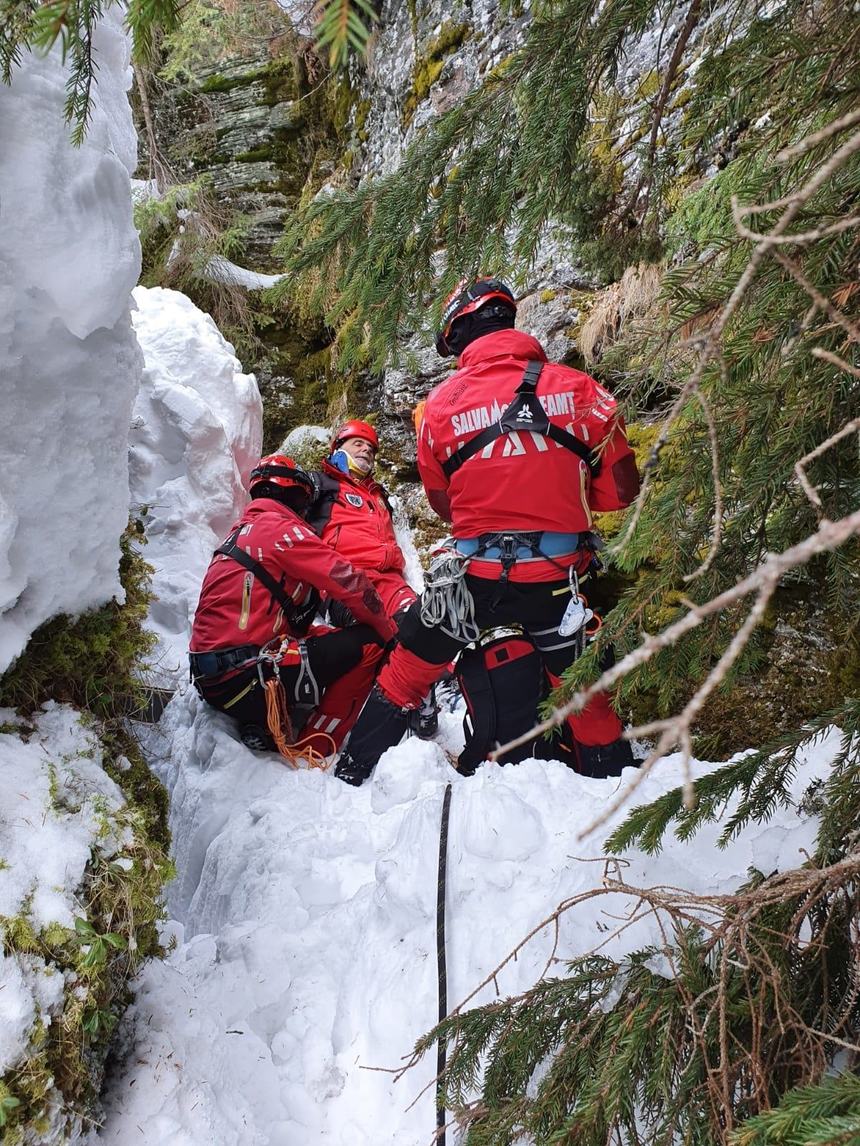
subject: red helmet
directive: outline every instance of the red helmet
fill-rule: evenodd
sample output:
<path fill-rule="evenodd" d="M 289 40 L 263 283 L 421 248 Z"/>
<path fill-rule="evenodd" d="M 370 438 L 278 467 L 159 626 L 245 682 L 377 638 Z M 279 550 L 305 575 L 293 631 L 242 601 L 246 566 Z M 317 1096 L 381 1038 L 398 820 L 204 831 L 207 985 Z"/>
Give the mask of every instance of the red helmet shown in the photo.
<path fill-rule="evenodd" d="M 294 460 L 283 454 L 273 454 L 262 457 L 251 473 L 249 487 L 251 494 L 257 486 L 264 482 L 284 488 L 297 487 L 306 491 L 311 499 L 314 495 L 315 489 L 312 477 L 297 466 Z"/>
<path fill-rule="evenodd" d="M 489 302 L 495 299 L 500 300 L 515 315 L 517 307 L 512 291 L 504 282 L 490 277 L 484 277 L 475 281 L 469 286 L 467 278 L 460 281 L 445 303 L 435 344 L 438 353 L 444 357 L 454 353 L 447 340 L 454 322 L 463 317 L 478 310 Z"/>
<path fill-rule="evenodd" d="M 336 450 L 342 443 L 350 438 L 357 437 L 369 442 L 375 453 L 379 451 L 379 443 L 378 436 L 374 427 L 365 421 L 355 420 L 349 420 L 344 423 L 335 431 L 331 444 L 331 451 Z"/>

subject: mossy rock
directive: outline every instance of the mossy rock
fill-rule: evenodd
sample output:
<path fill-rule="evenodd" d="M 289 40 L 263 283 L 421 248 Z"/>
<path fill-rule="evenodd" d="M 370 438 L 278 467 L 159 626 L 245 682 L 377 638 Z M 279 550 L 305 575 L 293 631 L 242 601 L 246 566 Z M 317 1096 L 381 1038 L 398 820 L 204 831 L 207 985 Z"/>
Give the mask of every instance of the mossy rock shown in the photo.
<path fill-rule="evenodd" d="M 401 116 L 403 126 L 408 128 L 420 103 L 426 98 L 441 72 L 448 57 L 472 35 L 472 26 L 467 23 L 444 23 L 436 37 L 429 41 L 421 54 L 417 56 L 413 68 L 411 89 L 404 103 Z"/>

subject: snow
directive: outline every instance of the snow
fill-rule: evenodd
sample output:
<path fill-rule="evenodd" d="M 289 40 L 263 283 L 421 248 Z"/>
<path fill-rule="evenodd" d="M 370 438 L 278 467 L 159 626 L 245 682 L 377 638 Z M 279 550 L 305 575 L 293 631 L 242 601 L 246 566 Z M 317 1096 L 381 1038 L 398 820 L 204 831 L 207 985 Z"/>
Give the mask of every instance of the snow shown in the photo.
<path fill-rule="evenodd" d="M 287 770 L 275 756 L 253 755 L 238 742 L 227 718 L 206 708 L 191 690 L 171 703 L 151 747 L 153 765 L 171 792 L 171 824 L 179 875 L 168 896 L 178 945 L 166 961 L 146 966 L 126 1022 L 123 1067 L 108 1095 L 105 1124 L 94 1143 L 181 1143 L 360 1146 L 380 1143 L 423 1146 L 432 1138 L 434 1116 L 433 1055 L 395 1082 L 393 1074 L 420 1036 L 434 1025 L 436 1010 L 436 880 L 441 806 L 446 783 L 452 783 L 447 892 L 448 980 L 451 1006 L 471 995 L 525 935 L 565 899 L 601 886 L 608 865 L 631 886 L 675 885 L 697 892 L 727 892 L 745 881 L 751 865 L 769 873 L 801 862 L 815 839 L 816 822 L 795 810 L 780 809 L 767 824 L 750 826 L 727 851 L 716 848 L 719 825 L 707 825 L 687 844 L 668 836 L 663 853 L 651 858 L 631 850 L 616 867 L 603 855 L 602 840 L 621 817 L 581 840 L 579 835 L 632 773 L 608 782 L 579 777 L 558 762 L 529 761 L 508 769 L 486 764 L 470 779 L 454 773 L 440 745 L 409 740 L 385 753 L 370 783 L 353 790 L 325 773 Z M 613 937 L 612 930 L 634 901 L 626 893 L 587 899 L 560 919 L 557 949 L 552 928 L 547 926 L 495 977 L 502 996 L 523 990 L 561 962 L 596 948 L 619 959 L 640 946 L 664 943 L 657 923 L 648 915 Z M 825 771 L 840 742 L 835 731 L 805 749 L 793 788 L 795 797 Z M 649 801 L 681 781 L 680 758 L 661 759 L 636 796 Z M 459 715 L 443 711 L 441 741 L 456 752 Z M 472 1003 L 489 1002 L 497 993 L 492 982 L 479 990 Z M 655 973 L 671 975 L 671 966 L 657 957 Z M 716 766 L 696 761 L 696 776 Z"/>
<path fill-rule="evenodd" d="M 248 498 L 245 486 L 252 466 L 259 460 L 262 440 L 262 404 L 254 375 L 244 373 L 231 345 L 221 335 L 211 317 L 198 309 L 185 295 L 170 289 L 138 287 L 134 292 L 134 328 L 143 353 L 145 369 L 132 420 L 129 442 L 132 513 L 142 511 L 146 540 L 145 559 L 154 566 L 153 589 L 156 599 L 150 611 L 149 626 L 159 639 L 155 679 L 169 686 L 186 675 L 188 636 L 202 578 L 214 552 L 240 514 Z"/>
<path fill-rule="evenodd" d="M 250 289 L 261 289 L 273 286 L 284 278 L 285 274 L 265 274 L 242 267 L 221 255 L 212 257 L 207 263 L 204 271 L 205 277 L 214 282 L 240 286 Z"/>
<path fill-rule="evenodd" d="M 80 889 L 94 852 L 112 858 L 130 839 L 126 829 L 117 825 L 116 814 L 125 804 L 119 789 L 103 770 L 100 742 L 81 722 L 79 714 L 70 707 L 48 702 L 34 718 L 34 726 L 26 741 L 19 736 L 20 724 L 9 709 L 0 709 L 0 726 L 16 729 L 0 733 L 0 773 L 4 778 L 4 797 L 0 815 L 0 920 L 22 917 L 37 934 L 53 924 L 69 929 L 83 912 L 79 904 Z M 65 977 L 38 955 L 15 952 L 0 956 L 0 1074 L 16 1067 L 29 1051 L 37 1019 L 46 1027 L 62 1014 L 64 1002 Z"/>
<path fill-rule="evenodd" d="M 3 398 L 0 454 L 0 673 L 18 656 L 35 627 L 59 611 L 76 614 L 122 594 L 118 581 L 119 537 L 127 522 L 126 432 L 140 374 L 140 358 L 129 319 L 129 296 L 139 274 L 140 251 L 131 211 L 130 174 L 136 163 L 136 141 L 126 92 L 130 85 L 129 42 L 122 28 L 122 10 L 115 8 L 98 24 L 94 40 L 99 70 L 89 131 L 80 149 L 72 147 L 63 114 L 67 73 L 58 47 L 45 58 L 25 53 L 9 87 L 0 83 L 0 374 Z"/>

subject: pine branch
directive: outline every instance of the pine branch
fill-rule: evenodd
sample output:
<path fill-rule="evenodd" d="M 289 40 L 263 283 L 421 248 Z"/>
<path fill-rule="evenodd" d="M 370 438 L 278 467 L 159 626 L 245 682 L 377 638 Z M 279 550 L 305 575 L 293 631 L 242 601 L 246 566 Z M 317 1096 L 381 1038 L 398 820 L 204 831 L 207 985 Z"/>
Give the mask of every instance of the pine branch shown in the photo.
<path fill-rule="evenodd" d="M 852 699 L 796 730 L 693 782 L 694 802 L 691 808 L 684 807 L 682 788 L 673 789 L 649 804 L 635 808 L 606 841 L 604 847 L 608 854 L 621 852 L 634 845 L 649 854 L 660 852 L 665 832 L 672 821 L 676 821 L 675 836 L 687 841 L 707 822 L 721 821 L 730 802 L 737 798 L 737 805 L 724 825 L 718 844 L 724 848 L 752 821 L 761 822 L 770 819 L 779 807 L 793 806 L 789 788 L 798 767 L 800 753 L 833 725 L 843 728 L 843 748 L 834 765 L 834 771 L 852 763 L 860 768 L 860 742 L 855 742 L 855 731 L 860 725 L 860 702 Z"/>

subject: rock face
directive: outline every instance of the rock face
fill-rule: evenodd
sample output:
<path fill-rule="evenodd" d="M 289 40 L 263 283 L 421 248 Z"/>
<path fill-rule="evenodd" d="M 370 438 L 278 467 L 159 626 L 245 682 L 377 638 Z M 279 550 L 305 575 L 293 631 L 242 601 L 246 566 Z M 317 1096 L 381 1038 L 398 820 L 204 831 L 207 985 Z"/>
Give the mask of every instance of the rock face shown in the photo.
<path fill-rule="evenodd" d="M 187 181 L 204 176 L 216 201 L 233 215 L 242 215 L 241 260 L 259 272 L 278 271 L 273 249 L 290 208 L 295 205 L 316 163 L 320 177 L 329 170 L 336 134 L 322 95 L 311 90 L 316 78 L 293 46 L 282 46 L 272 54 L 256 49 L 246 57 L 232 58 L 199 71 L 187 85 L 170 88 L 157 105 L 155 124 L 159 145 L 177 177 Z M 150 158 L 144 153 L 142 165 Z"/>
<path fill-rule="evenodd" d="M 172 165 L 185 176 L 207 175 L 218 201 L 246 218 L 237 259 L 258 271 L 279 270 L 274 248 L 287 213 L 297 200 L 324 187 L 348 185 L 395 170 L 408 146 L 428 123 L 455 106 L 524 43 L 531 20 L 531 0 L 506 5 L 497 0 L 427 0 L 421 3 L 383 0 L 366 62 L 352 64 L 348 80 L 324 81 L 325 68 L 309 46 L 306 5 L 284 3 L 285 19 L 293 21 L 293 31 L 260 50 L 199 70 L 185 88 L 173 90 L 158 108 L 159 130 Z M 332 395 L 342 392 L 345 381 L 331 377 L 326 346 L 333 334 L 318 325 L 313 330 L 279 314 L 259 332 L 269 360 L 245 362 L 259 377 L 267 408 L 267 443 L 274 444 L 297 422 L 326 419 Z M 560 223 L 544 234 L 520 304 L 520 325 L 543 340 L 551 357 L 581 366 L 576 337 L 583 313 L 601 280 L 577 259 L 574 245 Z M 377 411 L 384 436 L 396 443 L 393 476 L 404 478 L 415 475 L 411 409 L 450 368 L 436 356 L 426 332 L 407 334 L 398 365 L 377 378 L 348 379 L 348 403 Z M 684 19 L 680 4 L 628 45 L 618 80 L 626 122 L 633 124 L 651 102 Z M 667 131 L 675 130 L 682 116 L 683 79 L 667 110 Z M 635 179 L 635 166 L 628 156 L 618 178 Z"/>

